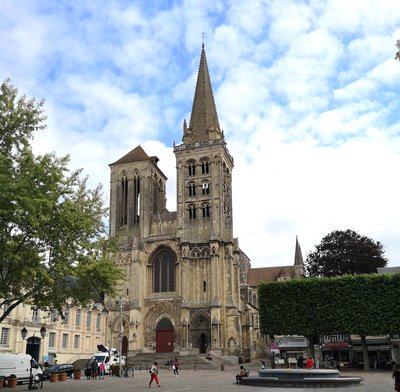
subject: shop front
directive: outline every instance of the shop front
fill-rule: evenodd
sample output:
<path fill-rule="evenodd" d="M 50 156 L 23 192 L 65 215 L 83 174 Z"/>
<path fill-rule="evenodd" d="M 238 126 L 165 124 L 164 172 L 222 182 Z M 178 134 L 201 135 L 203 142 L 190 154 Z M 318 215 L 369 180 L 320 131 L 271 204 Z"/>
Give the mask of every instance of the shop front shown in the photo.
<path fill-rule="evenodd" d="M 297 360 L 300 355 L 306 358 L 307 352 L 307 339 L 302 336 L 275 336 L 275 346 L 278 352 L 277 356 L 275 363 L 282 367 L 296 368 Z"/>
<path fill-rule="evenodd" d="M 325 343 L 321 344 L 322 361 L 321 365 L 326 367 L 343 368 L 351 367 L 351 344 L 344 342 L 340 342 L 336 343 Z"/>
<path fill-rule="evenodd" d="M 385 335 L 381 336 L 366 336 L 366 344 L 368 348 L 368 360 L 369 362 L 367 368 L 374 369 L 389 369 L 391 365 L 392 356 L 391 350 L 391 346 L 389 336 Z M 363 350 L 361 339 L 359 336 L 352 336 L 353 367 L 363 368 L 363 355 L 362 348 Z"/>

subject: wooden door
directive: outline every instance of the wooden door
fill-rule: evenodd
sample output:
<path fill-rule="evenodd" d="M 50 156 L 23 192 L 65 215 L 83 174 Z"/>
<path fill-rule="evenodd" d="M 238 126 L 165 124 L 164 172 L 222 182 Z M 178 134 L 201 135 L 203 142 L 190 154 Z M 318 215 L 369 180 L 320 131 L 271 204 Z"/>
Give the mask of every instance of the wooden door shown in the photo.
<path fill-rule="evenodd" d="M 156 333 L 156 352 L 173 352 L 173 329 L 169 330 L 157 330 Z"/>

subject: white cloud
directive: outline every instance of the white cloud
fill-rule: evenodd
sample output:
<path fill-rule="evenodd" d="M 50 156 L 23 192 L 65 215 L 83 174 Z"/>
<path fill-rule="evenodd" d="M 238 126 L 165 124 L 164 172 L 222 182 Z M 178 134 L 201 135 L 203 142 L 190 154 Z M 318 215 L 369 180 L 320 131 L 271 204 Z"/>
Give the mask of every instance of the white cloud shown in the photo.
<path fill-rule="evenodd" d="M 233 175 L 234 229 L 243 250 L 252 260 L 254 266 L 293 264 L 295 238 L 298 234 L 304 256 L 331 230 L 351 228 L 382 242 L 392 265 L 400 264 L 398 191 L 395 180 L 400 162 L 399 88 L 400 62 L 394 61 L 396 39 L 400 39 L 400 9 L 396 0 L 315 1 L 299 2 L 294 0 L 245 2 L 237 0 L 175 1 L 168 5 L 155 2 L 147 6 L 139 2 L 130 4 L 117 0 L 102 8 L 86 0 L 75 4 L 48 1 L 16 3 L 10 0 L 2 0 L 4 18 L 0 18 L 0 77 L 10 77 L 22 93 L 45 99 L 49 127 L 35 138 L 35 151 L 42 153 L 55 150 L 58 156 L 71 152 L 71 167 L 83 167 L 92 184 L 103 183 L 108 198 L 109 165 L 140 143 L 148 154 L 160 157 L 159 167 L 168 177 L 168 209 L 175 210 L 175 160 L 172 149 L 172 141 L 180 142 L 184 117 L 189 121 L 203 33 L 218 112 L 235 165 Z"/>

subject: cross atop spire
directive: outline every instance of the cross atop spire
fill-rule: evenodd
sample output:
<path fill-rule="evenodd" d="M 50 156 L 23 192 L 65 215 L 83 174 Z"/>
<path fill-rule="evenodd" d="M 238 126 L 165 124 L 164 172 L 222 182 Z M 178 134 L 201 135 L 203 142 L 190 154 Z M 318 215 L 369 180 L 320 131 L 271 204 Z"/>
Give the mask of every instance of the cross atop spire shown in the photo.
<path fill-rule="evenodd" d="M 195 92 L 192 109 L 190 123 L 188 128 L 184 129 L 183 142 L 187 144 L 198 142 L 204 142 L 210 140 L 224 139 L 220 127 L 211 84 L 203 41 L 199 68 Z"/>

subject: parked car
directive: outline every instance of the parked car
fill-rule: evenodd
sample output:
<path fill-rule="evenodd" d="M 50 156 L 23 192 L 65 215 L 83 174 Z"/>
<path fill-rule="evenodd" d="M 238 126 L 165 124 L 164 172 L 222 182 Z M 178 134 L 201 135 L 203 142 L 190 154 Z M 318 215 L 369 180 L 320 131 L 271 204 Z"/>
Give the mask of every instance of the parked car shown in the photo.
<path fill-rule="evenodd" d="M 74 368 L 72 364 L 56 364 L 58 365 L 53 365 L 46 369 L 43 373 L 43 378 L 45 379 L 49 379 L 51 373 L 66 373 L 71 379 L 73 375 L 73 370 Z"/>

